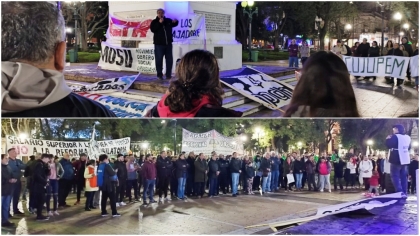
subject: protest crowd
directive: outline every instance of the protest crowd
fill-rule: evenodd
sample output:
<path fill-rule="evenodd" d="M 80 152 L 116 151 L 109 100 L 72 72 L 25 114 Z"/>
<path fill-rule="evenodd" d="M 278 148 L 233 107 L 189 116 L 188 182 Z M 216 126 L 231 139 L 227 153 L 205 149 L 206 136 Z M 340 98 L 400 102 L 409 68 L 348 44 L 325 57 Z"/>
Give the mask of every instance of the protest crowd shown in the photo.
<path fill-rule="evenodd" d="M 357 155 L 350 153 L 340 156 L 336 150 L 331 156 L 324 152 L 320 156 L 307 152 L 301 155 L 295 152 L 278 155 L 273 151 L 251 157 L 246 155 L 240 156 L 236 153 L 225 156 L 214 152 L 209 156 L 192 152 L 173 156 L 163 150 L 156 158 L 150 154 L 138 156 L 118 154 L 117 159 L 111 158 L 104 154 L 100 155 L 98 160 L 88 160 L 87 154 L 81 154 L 79 159 L 71 160 L 67 152 L 61 159 L 50 154 L 33 155 L 26 165 L 16 157 L 16 152 L 12 147 L 7 154 L 2 154 L 2 226 L 14 226 L 8 219 L 12 216 L 9 212 L 13 212 L 13 217 L 19 217 L 25 214 L 17 208 L 22 193 L 22 201 L 29 201 L 28 208 L 30 214 L 36 214 L 36 219 L 40 221 L 48 220 L 50 216 L 59 215 L 59 209 L 72 207 L 66 199 L 72 191 L 77 195 L 73 206 L 81 205 L 87 211 L 95 211 L 99 206 L 101 217 L 109 216 L 106 207 L 108 199 L 112 212 L 112 217 L 118 217 L 117 207 L 123 207 L 128 203 L 143 202 L 143 207 L 151 204 L 168 202 L 173 199 L 184 200 L 191 198 L 215 198 L 221 195 L 230 195 L 237 198 L 240 194 L 256 194 L 265 195 L 283 190 L 287 192 L 312 191 L 326 192 L 339 191 L 366 191 L 366 195 L 371 197 L 378 194 L 395 192 L 385 165 L 385 158 L 381 155 Z M 418 154 L 411 156 L 408 174 L 409 187 L 403 192 L 415 194 L 416 190 L 415 172 L 418 168 Z M 27 186 L 22 186 L 21 177 L 26 177 Z M 81 199 L 83 191 L 85 199 Z M 46 215 L 43 214 L 45 207 Z"/>

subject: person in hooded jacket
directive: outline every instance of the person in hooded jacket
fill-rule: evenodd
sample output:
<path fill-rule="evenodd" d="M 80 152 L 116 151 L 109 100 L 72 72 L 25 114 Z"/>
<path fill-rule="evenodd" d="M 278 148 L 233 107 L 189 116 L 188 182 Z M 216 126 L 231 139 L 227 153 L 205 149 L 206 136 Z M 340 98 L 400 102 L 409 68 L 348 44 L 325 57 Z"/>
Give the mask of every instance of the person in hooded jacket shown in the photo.
<path fill-rule="evenodd" d="M 73 204 L 76 205 L 80 204 L 81 193 L 85 186 L 85 182 L 84 173 L 86 167 L 87 161 L 87 156 L 85 153 L 81 153 L 79 159 L 72 163 L 75 173 L 74 172 L 75 180 L 74 178 L 77 188 L 77 192 L 76 199 L 77 199 L 76 203 Z"/>
<path fill-rule="evenodd" d="M 272 162 L 270 158 L 270 153 L 267 152 L 264 156 L 264 158 L 262 158 L 260 168 L 262 172 L 262 191 L 263 195 L 265 193 L 271 192 L 271 176 L 272 178 L 271 168 Z"/>
<path fill-rule="evenodd" d="M 12 188 L 13 188 L 12 184 L 16 182 L 17 180 L 13 178 L 12 171 L 10 167 L 8 166 L 8 162 L 9 160 L 7 155 L 5 154 L 1 154 L 2 160 L 1 159 L 2 164 L 1 173 L 2 178 L 1 187 L 1 192 L 2 200 L 1 205 L 2 211 L 1 216 L 1 226 L 4 227 L 11 227 L 15 226 L 15 224 L 9 221 L 10 208 L 12 196 Z"/>
<path fill-rule="evenodd" d="M 227 194 L 228 190 L 229 177 L 228 173 L 229 163 L 225 158 L 224 155 L 220 154 L 219 157 L 218 161 L 219 169 L 220 172 L 218 177 L 218 181 L 220 188 L 220 192 L 221 190 L 222 194 Z"/>
<path fill-rule="evenodd" d="M 255 175 L 253 179 L 253 183 L 252 190 L 254 191 L 258 191 L 260 188 L 262 173 L 261 168 L 260 170 L 261 162 L 261 158 L 260 153 L 257 153 L 257 154 L 254 159 L 254 166 L 256 174 Z"/>
<path fill-rule="evenodd" d="M 217 183 L 218 177 L 220 173 L 219 165 L 217 161 L 217 155 L 214 153 L 211 158 L 211 159 L 208 164 L 209 170 L 209 192 L 208 194 L 210 198 L 214 197 L 218 195 L 218 187 L 217 189 L 218 184 Z"/>
<path fill-rule="evenodd" d="M 187 198 L 185 195 L 185 191 L 186 181 L 188 173 L 188 169 L 189 165 L 186 159 L 184 154 L 180 154 L 178 159 L 177 159 L 175 163 L 176 169 L 176 178 L 178 181 L 178 185 L 177 198 L 180 200 L 186 200 Z"/>
<path fill-rule="evenodd" d="M 135 161 L 134 155 L 130 155 L 127 159 L 126 165 L 127 173 L 127 178 L 126 183 L 127 181 L 126 193 L 126 197 L 130 198 L 129 199 L 129 202 L 133 202 L 131 189 L 133 188 L 134 192 L 134 201 L 139 202 L 139 197 L 137 189 L 138 185 L 137 184 L 137 172 L 140 167 Z"/>
<path fill-rule="evenodd" d="M 286 191 L 293 191 L 292 190 L 293 183 L 288 183 L 287 176 L 289 174 L 293 174 L 294 167 L 294 163 L 291 158 L 292 157 L 288 156 L 283 164 L 283 170 L 284 186 Z M 287 189 L 288 186 L 288 190 Z"/>
<path fill-rule="evenodd" d="M 118 180 L 116 172 L 112 168 L 109 164 L 109 159 L 107 155 L 103 154 L 99 156 L 100 165 L 105 165 L 105 167 L 103 171 L 103 181 L 102 186 L 99 187 L 99 191 L 100 190 L 102 194 L 101 201 L 101 216 L 103 217 L 108 216 L 108 214 L 106 208 L 106 204 L 109 198 L 109 200 L 111 209 L 112 217 L 119 217 L 122 215 L 117 212 L 116 205 L 116 185 L 117 187 L 119 181 Z"/>
<path fill-rule="evenodd" d="M 296 191 L 301 191 L 303 187 L 302 184 L 303 172 L 305 169 L 305 164 L 303 158 L 302 158 L 299 156 L 298 155 L 296 159 L 293 163 L 293 171 L 295 178 Z"/>
<path fill-rule="evenodd" d="M 401 42 L 402 42 L 401 45 L 404 46 L 405 51 L 408 53 L 408 57 L 412 57 L 414 53 L 413 52 L 413 48 L 411 43 L 409 42 L 408 37 L 402 37 Z M 409 63 L 409 65 L 406 72 L 407 78 L 410 82 L 411 80 L 411 66 Z"/>
<path fill-rule="evenodd" d="M 168 192 L 168 188 L 170 183 L 170 177 L 171 179 L 173 165 L 172 161 L 168 157 L 166 151 L 162 151 L 160 155 L 157 158 L 156 166 L 157 168 L 157 173 L 159 181 L 158 182 L 158 187 L 159 203 L 162 203 L 164 199 L 162 197 L 163 195 L 166 201 L 171 201 L 171 198 L 167 196 Z"/>
<path fill-rule="evenodd" d="M 178 187 L 178 179 L 176 175 L 177 169 L 176 161 L 177 161 L 179 157 L 178 158 L 174 156 L 171 159 L 173 165 L 172 166 L 170 182 L 170 188 L 171 198 L 179 198 L 177 197 Z"/>
<path fill-rule="evenodd" d="M 43 215 L 42 212 L 45 201 L 46 188 L 49 183 L 49 179 L 50 171 L 48 163 L 49 161 L 49 154 L 42 154 L 40 160 L 37 160 L 33 170 L 32 179 L 32 192 L 34 193 L 37 211 L 36 214 L 37 215 L 36 220 L 39 221 L 44 221 L 49 219 L 49 217 Z"/>
<path fill-rule="evenodd" d="M 117 161 L 114 162 L 114 167 L 117 172 L 117 176 L 119 181 L 119 183 L 116 189 L 116 206 L 125 206 L 126 204 L 124 201 L 124 196 L 126 195 L 127 179 L 127 170 L 126 165 L 124 162 L 124 158 L 123 154 L 118 154 L 117 157 Z"/>
<path fill-rule="evenodd" d="M 193 196 L 194 192 L 194 173 L 195 168 L 194 165 L 196 158 L 194 152 L 190 152 L 187 158 L 188 168 L 185 193 L 188 196 Z"/>
<path fill-rule="evenodd" d="M 392 56 L 399 56 L 403 57 L 404 56 L 402 51 L 399 49 L 399 45 L 398 43 L 394 43 L 393 45 L 393 49 L 389 50 L 387 55 Z M 404 79 L 401 79 L 397 78 L 397 85 L 400 89 L 402 87 L 400 87 L 403 83 Z M 390 84 L 394 84 L 394 79 L 392 76 L 391 79 L 387 82 Z"/>
<path fill-rule="evenodd" d="M 379 57 L 380 55 L 380 49 L 377 44 L 377 41 L 373 41 L 371 46 L 368 51 L 368 57 Z M 376 80 L 376 76 L 372 76 L 373 80 Z M 369 77 L 365 77 L 365 79 L 369 80 Z"/>
<path fill-rule="evenodd" d="M 315 181 L 315 176 L 316 164 L 314 160 L 314 155 L 310 155 L 308 159 L 305 163 L 305 167 L 307 175 L 308 186 L 308 190 L 311 191 L 317 191 L 317 187 Z"/>
<path fill-rule="evenodd" d="M 270 158 L 271 162 L 271 174 L 272 172 L 271 181 L 271 190 L 277 192 L 279 189 L 279 182 L 280 168 L 279 170 L 280 164 L 280 158 L 276 155 L 274 151 L 272 151 L 271 154 Z"/>
<path fill-rule="evenodd" d="M 344 170 L 347 164 L 343 159 L 345 158 L 344 156 L 337 160 L 333 163 L 334 169 L 334 189 L 335 191 L 338 189 L 337 184 L 339 185 L 341 191 L 342 190 L 344 189 L 343 184 Z"/>
<path fill-rule="evenodd" d="M 233 197 L 237 197 L 238 193 L 239 177 L 240 173 L 242 172 L 241 169 L 241 160 L 236 156 L 239 155 L 235 152 L 234 152 L 230 161 L 229 168 L 231 174 L 232 180 L 231 185 L 232 191 L 232 195 Z"/>
<path fill-rule="evenodd" d="M 86 182 L 85 187 L 86 185 L 86 196 L 85 211 L 91 211 L 91 209 L 96 209 L 96 208 L 93 204 L 93 200 L 95 193 L 95 192 L 99 190 L 99 188 L 97 184 L 96 161 L 94 160 L 89 160 L 87 163 L 87 167 L 85 168 L 84 175 Z"/>
<path fill-rule="evenodd" d="M 205 191 L 205 184 L 207 180 L 207 174 L 209 170 L 208 164 L 203 153 L 200 153 L 197 159 L 194 164 L 195 166 L 195 177 L 194 175 L 195 188 L 194 192 L 196 197 L 201 199 L 204 195 Z"/>
<path fill-rule="evenodd" d="M 254 175 L 255 177 L 255 172 L 254 165 L 252 159 L 249 159 L 247 163 L 246 164 L 245 175 L 247 179 L 249 188 L 248 187 L 248 192 L 246 192 L 250 195 L 253 195 L 254 193 L 251 186 L 252 186 Z"/>

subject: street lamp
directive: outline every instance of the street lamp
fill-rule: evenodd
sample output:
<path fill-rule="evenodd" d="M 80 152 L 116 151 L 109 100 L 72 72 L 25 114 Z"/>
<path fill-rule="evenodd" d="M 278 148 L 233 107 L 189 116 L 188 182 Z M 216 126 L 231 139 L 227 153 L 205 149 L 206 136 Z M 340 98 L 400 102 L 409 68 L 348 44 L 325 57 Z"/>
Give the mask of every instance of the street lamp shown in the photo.
<path fill-rule="evenodd" d="M 249 19 L 249 38 L 248 40 L 249 60 L 251 63 L 251 54 L 252 36 L 251 32 L 252 28 L 252 20 L 253 14 L 256 14 L 258 17 L 258 6 L 253 12 L 252 9 L 251 9 L 254 4 L 254 1 L 243 1 L 241 4 L 242 8 L 243 6 L 243 11 L 244 15 L 248 15 Z M 248 5 L 249 9 L 247 10 L 246 8 Z"/>
<path fill-rule="evenodd" d="M 67 33 L 71 33 L 72 31 L 73 30 L 69 27 L 67 27 L 66 30 Z"/>
<path fill-rule="evenodd" d="M 417 141 L 413 141 L 412 144 L 413 147 L 418 147 L 419 146 L 419 142 Z"/>
<path fill-rule="evenodd" d="M 409 29 L 409 24 L 405 23 L 403 26 L 404 29 L 407 30 Z"/>
<path fill-rule="evenodd" d="M 175 119 L 171 120 L 174 121 L 174 128 L 173 126 L 174 132 L 174 138 L 173 142 L 174 150 L 174 155 L 176 155 L 176 134 L 177 120 Z"/>
<path fill-rule="evenodd" d="M 399 21 L 399 31 L 401 31 L 401 21 L 402 17 L 401 13 L 397 12 L 394 16 L 394 20 L 395 19 Z M 400 32 L 399 43 L 401 43 L 401 34 Z"/>
<path fill-rule="evenodd" d="M 369 155 L 370 153 L 370 149 L 373 144 L 373 140 L 369 139 L 368 141 L 367 139 L 367 143 L 368 147 L 367 145 L 367 150 L 366 155 Z"/>
<path fill-rule="evenodd" d="M 319 32 L 321 21 L 322 23 L 322 18 L 319 18 L 317 15 L 315 19 L 316 26 L 316 30 L 318 30 L 318 35 L 319 45 L 318 50 L 320 50 L 320 32 Z"/>
<path fill-rule="evenodd" d="M 384 45 L 384 6 L 385 8 L 384 3 L 380 3 L 378 0 L 377 4 L 381 7 L 381 18 L 382 22 L 381 35 L 381 46 L 383 49 Z M 383 54 L 383 50 L 380 50 L 381 55 Z"/>
<path fill-rule="evenodd" d="M 258 140 L 258 149 L 260 149 L 260 132 L 262 135 L 262 131 L 261 128 L 257 127 L 256 129 L 255 127 L 255 133 L 257 134 Z"/>
<path fill-rule="evenodd" d="M 20 139 L 24 139 L 28 138 L 28 135 L 25 133 L 20 133 L 19 136 Z"/>
<path fill-rule="evenodd" d="M 247 137 L 245 136 L 241 136 L 241 140 L 245 142 L 247 139 Z"/>

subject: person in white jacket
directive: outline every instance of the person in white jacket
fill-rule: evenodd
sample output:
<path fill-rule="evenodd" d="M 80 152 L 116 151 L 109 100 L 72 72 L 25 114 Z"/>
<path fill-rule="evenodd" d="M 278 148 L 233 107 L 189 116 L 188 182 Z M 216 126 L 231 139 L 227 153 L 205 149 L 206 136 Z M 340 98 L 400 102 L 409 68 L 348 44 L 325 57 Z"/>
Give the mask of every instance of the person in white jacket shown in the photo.
<path fill-rule="evenodd" d="M 368 190 L 370 186 L 369 185 L 369 179 L 370 179 L 372 175 L 373 165 L 366 155 L 365 155 L 360 163 L 359 168 L 359 178 L 362 179 L 365 186 L 365 190 Z"/>
<path fill-rule="evenodd" d="M 96 209 L 96 208 L 93 204 L 93 199 L 95 194 L 99 189 L 97 183 L 96 165 L 96 161 L 94 160 L 88 160 L 88 165 L 85 169 L 84 173 L 85 183 L 86 200 L 85 207 L 85 211 L 91 211 L 91 209 Z"/>
<path fill-rule="evenodd" d="M 356 175 L 357 161 L 357 157 L 355 156 L 353 157 L 351 157 L 349 161 L 347 163 L 346 169 L 349 169 L 349 180 L 351 188 L 354 189 L 355 187 Z M 346 181 L 346 190 L 348 185 L 348 184 Z"/>

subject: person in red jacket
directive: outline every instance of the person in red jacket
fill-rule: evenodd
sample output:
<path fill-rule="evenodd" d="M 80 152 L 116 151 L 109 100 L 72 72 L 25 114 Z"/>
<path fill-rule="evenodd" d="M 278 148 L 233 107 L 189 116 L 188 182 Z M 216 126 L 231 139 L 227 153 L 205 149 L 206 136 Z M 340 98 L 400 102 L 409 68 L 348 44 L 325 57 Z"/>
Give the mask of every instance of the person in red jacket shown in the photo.
<path fill-rule="evenodd" d="M 369 193 L 373 193 L 377 194 L 375 195 L 378 196 L 379 194 L 378 188 L 379 184 L 379 172 L 376 170 L 374 170 L 371 178 L 370 179 L 370 184 Z M 376 190 L 373 192 L 372 191 L 372 190 Z"/>
<path fill-rule="evenodd" d="M 146 160 L 141 168 L 142 175 L 144 183 L 143 186 L 144 186 L 143 195 L 143 205 L 145 206 L 149 205 L 147 203 L 147 192 L 149 192 L 149 200 L 150 200 L 149 204 L 153 203 L 157 203 L 158 202 L 153 199 L 154 193 L 154 188 L 156 181 L 156 177 L 157 173 L 156 166 L 155 162 L 153 162 L 151 154 L 147 154 L 146 156 Z"/>

